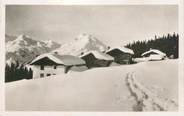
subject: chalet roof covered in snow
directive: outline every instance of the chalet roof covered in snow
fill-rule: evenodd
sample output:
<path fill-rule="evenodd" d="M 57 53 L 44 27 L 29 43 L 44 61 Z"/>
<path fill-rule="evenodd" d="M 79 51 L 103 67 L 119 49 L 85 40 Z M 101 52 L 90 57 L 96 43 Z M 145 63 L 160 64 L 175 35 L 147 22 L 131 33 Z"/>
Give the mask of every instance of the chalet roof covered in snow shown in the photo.
<path fill-rule="evenodd" d="M 37 57 L 29 64 L 32 64 L 44 58 L 48 58 L 54 62 L 58 64 L 69 65 L 67 66 L 74 65 L 81 65 L 86 64 L 84 60 L 75 56 L 69 55 L 62 55 L 54 54 L 46 53 L 48 54 L 44 54 Z"/>
<path fill-rule="evenodd" d="M 106 51 L 106 53 L 111 51 L 117 49 L 125 53 L 128 53 L 133 55 L 134 54 L 133 50 L 130 49 L 122 46 L 117 46 L 119 47 L 114 47 L 109 49 L 109 50 Z"/>
<path fill-rule="evenodd" d="M 145 52 L 140 56 L 143 56 L 147 54 L 152 53 L 152 52 L 162 56 L 166 56 L 166 54 L 159 50 L 155 49 L 150 49 L 150 50 Z"/>
<path fill-rule="evenodd" d="M 86 64 L 84 60 L 76 56 L 68 55 L 63 55 L 53 54 L 53 56 L 59 59 L 64 62 L 65 65 L 75 65 Z"/>
<path fill-rule="evenodd" d="M 81 57 L 88 56 L 86 55 L 92 54 L 95 58 L 103 60 L 113 60 L 115 59 L 111 56 L 107 54 L 105 54 L 99 51 L 91 50 L 93 51 L 89 51 L 80 56 Z"/>

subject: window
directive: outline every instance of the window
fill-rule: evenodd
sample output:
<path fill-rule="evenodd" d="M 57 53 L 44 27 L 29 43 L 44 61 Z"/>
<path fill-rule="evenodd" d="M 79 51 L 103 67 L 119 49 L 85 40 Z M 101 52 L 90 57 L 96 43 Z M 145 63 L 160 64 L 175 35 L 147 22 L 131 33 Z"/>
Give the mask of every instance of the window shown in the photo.
<path fill-rule="evenodd" d="M 40 76 L 42 79 L 44 77 L 44 73 L 41 73 Z"/>
<path fill-rule="evenodd" d="M 57 69 L 57 66 L 54 66 L 54 69 Z"/>
<path fill-rule="evenodd" d="M 47 76 L 50 76 L 52 74 L 47 74 Z"/>
<path fill-rule="evenodd" d="M 44 70 L 44 65 L 41 65 L 40 69 L 43 70 Z"/>

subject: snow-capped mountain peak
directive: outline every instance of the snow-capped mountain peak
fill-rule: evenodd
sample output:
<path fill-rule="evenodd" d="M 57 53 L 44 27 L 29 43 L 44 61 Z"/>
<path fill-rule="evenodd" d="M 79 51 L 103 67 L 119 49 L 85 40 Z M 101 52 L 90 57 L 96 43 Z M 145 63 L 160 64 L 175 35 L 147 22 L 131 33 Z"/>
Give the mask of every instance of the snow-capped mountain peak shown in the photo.
<path fill-rule="evenodd" d="M 82 33 L 84 34 L 81 34 L 74 39 L 74 40 L 69 43 L 67 43 L 63 45 L 59 48 L 53 51 L 58 53 L 61 54 L 66 54 L 73 55 L 77 56 L 84 52 L 91 51 L 89 50 L 105 51 L 107 48 L 107 46 L 100 41 L 95 37 L 89 34 Z"/>
<path fill-rule="evenodd" d="M 60 44 L 57 43 L 51 40 L 45 40 L 47 41 L 43 41 L 46 45 L 47 47 L 55 49 L 56 48 L 60 47 Z"/>
<path fill-rule="evenodd" d="M 54 42 L 51 40 L 47 40 L 43 42 L 46 43 L 50 45 L 53 45 Z"/>
<path fill-rule="evenodd" d="M 24 34 L 20 35 L 15 39 L 15 40 L 7 42 L 7 44 L 8 47 L 11 48 L 15 46 L 20 47 L 34 45 L 38 42 L 37 41 L 32 39 L 30 36 L 26 35 L 22 35 Z M 8 45 L 12 45 L 10 46 L 8 46 Z M 15 50 L 17 50 L 16 48 Z"/>
<path fill-rule="evenodd" d="M 46 45 L 47 47 L 52 49 L 53 50 L 60 47 L 61 45 L 51 40 L 45 40 L 47 41 L 43 41 Z"/>
<path fill-rule="evenodd" d="M 7 42 L 6 45 L 6 52 L 15 52 L 21 50 L 19 49 L 23 49 L 31 46 L 35 46 L 37 42 L 36 40 L 30 39 L 32 38 L 26 35 L 19 35 L 15 40 Z"/>
<path fill-rule="evenodd" d="M 18 40 L 23 40 L 27 38 L 30 38 L 30 36 L 22 34 L 18 36 L 17 39 Z"/>
<path fill-rule="evenodd" d="M 49 41 L 49 43 L 37 40 L 32 39 L 30 36 L 22 34 L 22 35 L 17 36 L 16 38 L 11 41 L 8 41 L 6 44 L 6 57 L 7 59 L 11 58 L 15 60 L 15 59 L 21 61 L 19 62 L 24 62 L 28 61 L 37 55 L 43 54 L 44 53 L 49 52 L 61 46 L 59 45 L 61 44 L 58 44 L 54 42 Z"/>

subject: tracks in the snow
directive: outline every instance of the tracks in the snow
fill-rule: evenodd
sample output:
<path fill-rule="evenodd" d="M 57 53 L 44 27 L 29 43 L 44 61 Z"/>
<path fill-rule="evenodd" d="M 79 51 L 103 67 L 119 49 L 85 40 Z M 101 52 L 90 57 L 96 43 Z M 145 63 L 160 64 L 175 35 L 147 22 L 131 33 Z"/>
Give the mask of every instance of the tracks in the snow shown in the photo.
<path fill-rule="evenodd" d="M 133 110 L 138 111 L 166 111 L 170 110 L 168 111 L 173 111 L 177 110 L 178 105 L 177 104 L 175 101 L 168 99 L 160 98 L 156 95 L 152 93 L 143 85 L 135 79 L 135 77 L 134 73 L 131 73 L 127 74 L 126 80 L 125 80 L 129 90 L 131 94 L 135 99 L 136 100 L 136 104 L 133 106 Z"/>

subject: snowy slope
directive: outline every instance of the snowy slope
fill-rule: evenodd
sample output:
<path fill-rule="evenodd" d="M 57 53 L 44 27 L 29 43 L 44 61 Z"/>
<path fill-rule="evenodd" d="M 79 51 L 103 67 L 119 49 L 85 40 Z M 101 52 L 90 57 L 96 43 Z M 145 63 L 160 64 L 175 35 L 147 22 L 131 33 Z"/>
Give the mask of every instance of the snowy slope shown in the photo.
<path fill-rule="evenodd" d="M 146 86 L 153 92 L 155 92 L 160 97 L 164 96 L 167 98 L 169 98 L 177 102 L 178 96 L 178 60 L 165 60 L 163 61 L 143 62 L 136 65 L 136 74 L 137 80 L 138 80 Z M 157 89 L 157 91 L 154 90 Z M 143 72 L 145 73 L 142 73 Z M 148 78 L 150 79 L 147 79 Z"/>
<path fill-rule="evenodd" d="M 22 63 L 29 61 L 37 55 L 48 52 L 52 51 L 52 50 L 57 48 L 61 46 L 60 45 L 54 42 L 50 41 L 44 42 L 35 40 L 30 37 L 26 35 L 21 35 L 19 36 L 13 40 L 12 41 L 8 41 L 6 44 L 6 59 L 8 60 L 10 59 L 17 60 Z"/>
<path fill-rule="evenodd" d="M 58 52 L 60 54 L 78 55 L 79 55 L 83 52 L 86 52 L 90 50 L 105 51 L 107 48 L 107 46 L 100 41 L 95 37 L 91 35 L 87 34 L 80 34 L 79 36 L 69 43 L 67 43 L 63 45 L 59 48 L 53 51 L 54 52 Z"/>
<path fill-rule="evenodd" d="M 9 83 L 6 84 L 6 110 L 41 110 L 64 111 L 133 111 L 143 111 L 166 110 L 172 111 L 177 109 L 177 100 L 178 96 L 177 79 L 178 74 L 177 71 L 177 60 L 164 60 L 166 61 L 145 62 L 133 65 L 127 65 L 93 69 L 79 73 L 75 72 L 71 72 L 66 75 L 59 75 L 47 78 L 38 79 L 34 80 L 25 80 Z"/>

